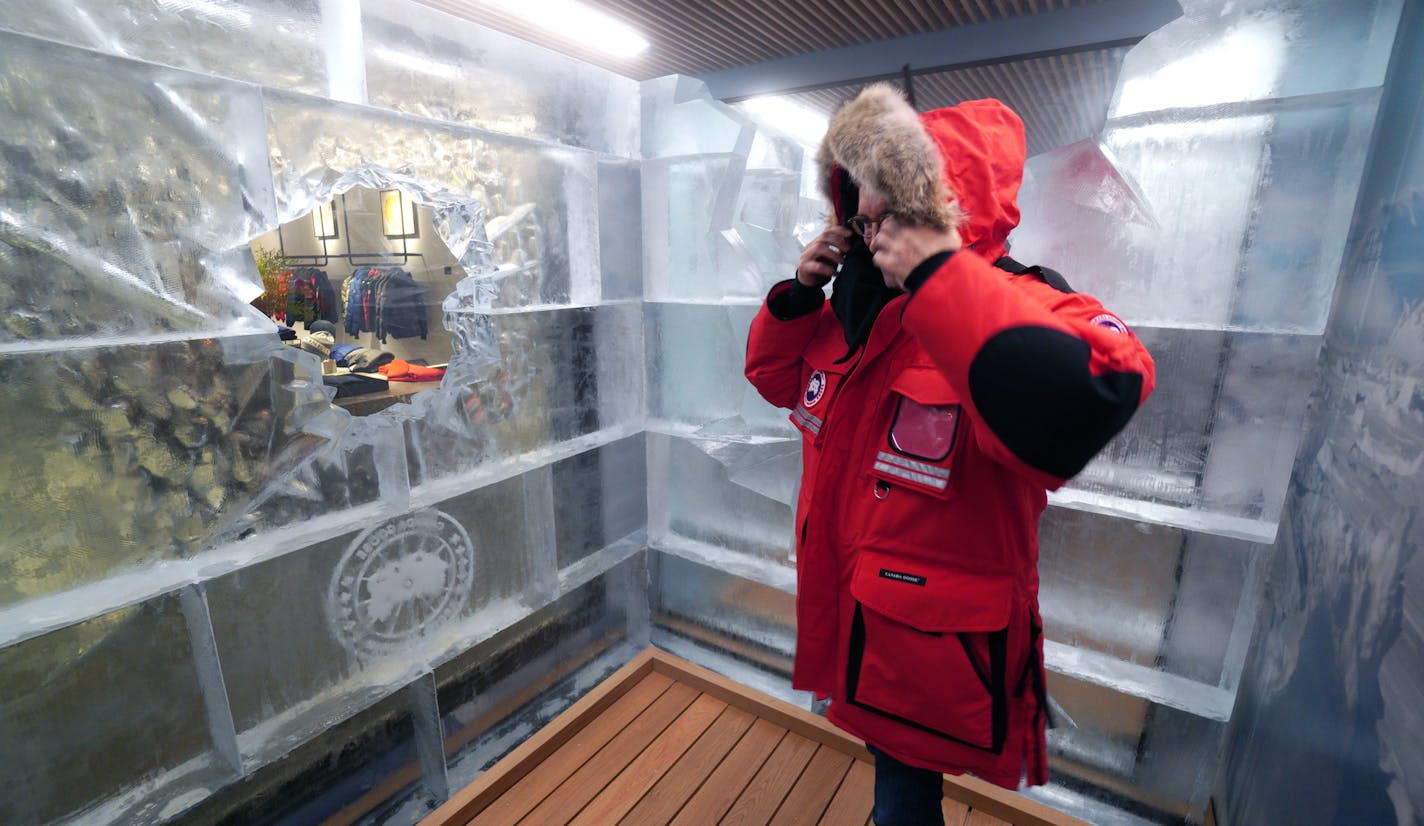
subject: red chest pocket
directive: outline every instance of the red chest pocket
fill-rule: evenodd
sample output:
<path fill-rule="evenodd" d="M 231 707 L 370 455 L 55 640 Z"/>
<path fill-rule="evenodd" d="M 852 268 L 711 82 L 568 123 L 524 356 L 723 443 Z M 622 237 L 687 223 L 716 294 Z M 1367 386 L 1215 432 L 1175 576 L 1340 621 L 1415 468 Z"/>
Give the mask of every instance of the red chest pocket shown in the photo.
<path fill-rule="evenodd" d="M 942 498 L 948 498 L 954 490 L 954 458 L 963 435 L 962 409 L 953 390 L 940 373 L 932 368 L 910 367 L 902 371 L 891 385 L 893 406 L 883 439 L 877 441 L 872 464 L 872 474 L 890 484 L 908 487 Z"/>

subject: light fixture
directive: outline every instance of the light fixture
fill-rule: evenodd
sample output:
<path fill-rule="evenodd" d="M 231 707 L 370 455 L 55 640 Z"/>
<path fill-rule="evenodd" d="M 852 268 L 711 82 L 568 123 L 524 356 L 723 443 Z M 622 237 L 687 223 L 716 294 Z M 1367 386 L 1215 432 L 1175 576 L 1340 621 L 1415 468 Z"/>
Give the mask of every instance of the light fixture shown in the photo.
<path fill-rule="evenodd" d="M 335 202 L 333 200 L 317 206 L 312 215 L 315 237 L 320 240 L 339 239 L 339 232 L 335 217 Z"/>
<path fill-rule="evenodd" d="M 419 238 L 419 231 L 415 204 L 405 199 L 403 193 L 398 189 L 381 190 L 382 218 L 383 234 L 388 238 Z"/>
<path fill-rule="evenodd" d="M 828 117 L 780 96 L 748 98 L 739 104 L 756 119 L 784 133 L 805 146 L 815 147 L 819 145 L 828 128 Z"/>
<path fill-rule="evenodd" d="M 626 24 L 602 12 L 575 0 L 485 0 L 486 4 L 568 39 L 618 57 L 629 58 L 636 56 L 649 48 L 650 44 L 640 33 Z"/>

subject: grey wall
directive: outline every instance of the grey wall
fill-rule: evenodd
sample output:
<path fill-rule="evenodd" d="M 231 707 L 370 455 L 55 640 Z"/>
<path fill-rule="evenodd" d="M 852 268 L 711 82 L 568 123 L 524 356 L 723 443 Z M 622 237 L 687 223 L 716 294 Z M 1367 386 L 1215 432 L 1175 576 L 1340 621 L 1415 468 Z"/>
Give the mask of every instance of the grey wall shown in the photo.
<path fill-rule="evenodd" d="M 1410 0 L 1405 8 L 1374 145 L 1329 328 L 1311 426 L 1298 455 L 1255 644 L 1247 665 L 1218 785 L 1218 810 L 1223 824 L 1424 824 L 1424 555 L 1416 554 L 1424 538 L 1424 246 L 1424 111 L 1418 86 L 1424 74 L 1424 1 Z"/>

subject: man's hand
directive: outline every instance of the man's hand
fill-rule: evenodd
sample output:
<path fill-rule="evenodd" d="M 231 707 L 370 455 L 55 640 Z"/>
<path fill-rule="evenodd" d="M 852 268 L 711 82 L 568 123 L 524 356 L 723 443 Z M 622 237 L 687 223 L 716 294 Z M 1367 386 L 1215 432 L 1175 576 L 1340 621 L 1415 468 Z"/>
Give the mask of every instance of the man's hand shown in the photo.
<path fill-rule="evenodd" d="M 874 263 L 880 269 L 888 284 L 904 290 L 904 282 L 914 268 L 933 255 L 943 252 L 957 252 L 962 243 L 957 230 L 940 230 L 930 227 L 905 224 L 897 217 L 891 216 L 886 218 L 870 242 Z"/>
<path fill-rule="evenodd" d="M 796 271 L 796 279 L 805 286 L 820 287 L 835 277 L 838 268 L 843 261 L 850 244 L 851 231 L 845 227 L 837 225 L 828 228 L 803 249 Z"/>

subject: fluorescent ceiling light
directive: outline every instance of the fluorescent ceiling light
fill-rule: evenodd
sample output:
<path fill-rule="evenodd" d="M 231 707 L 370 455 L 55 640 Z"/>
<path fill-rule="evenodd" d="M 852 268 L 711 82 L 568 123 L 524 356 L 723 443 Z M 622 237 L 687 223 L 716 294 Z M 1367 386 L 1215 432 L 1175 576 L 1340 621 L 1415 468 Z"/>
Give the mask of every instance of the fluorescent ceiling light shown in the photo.
<path fill-rule="evenodd" d="M 486 4 L 509 14 L 514 15 L 560 36 L 619 57 L 634 57 L 646 50 L 651 44 L 638 31 L 613 17 L 575 0 L 485 0 Z"/>
<path fill-rule="evenodd" d="M 819 145 L 828 128 L 828 117 L 780 96 L 752 97 L 739 104 L 756 119 L 784 133 L 805 146 L 814 147 Z"/>

